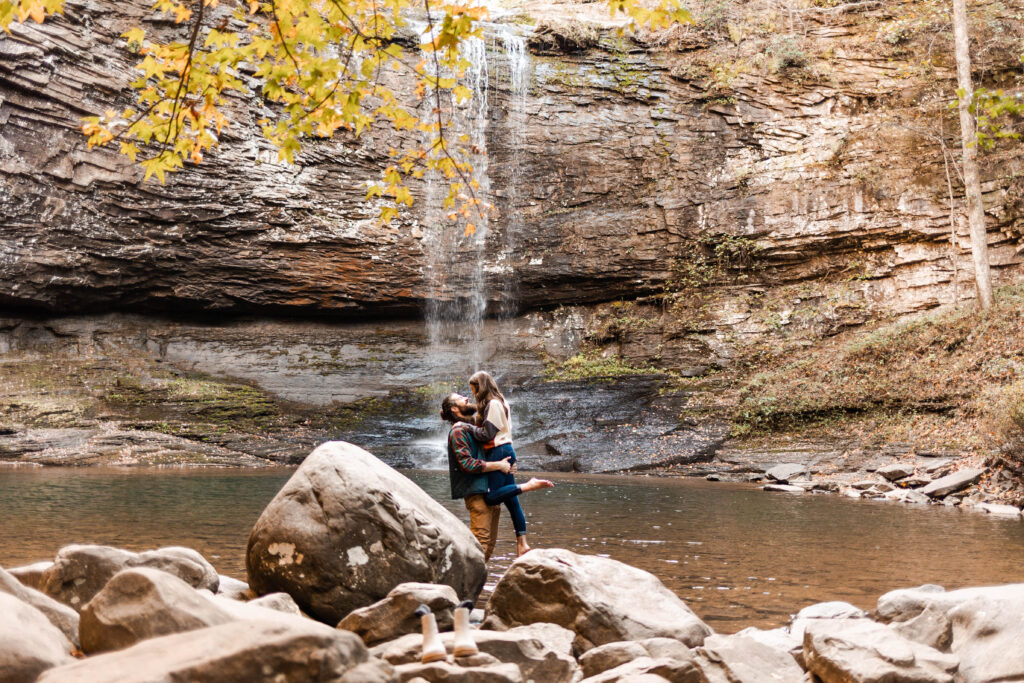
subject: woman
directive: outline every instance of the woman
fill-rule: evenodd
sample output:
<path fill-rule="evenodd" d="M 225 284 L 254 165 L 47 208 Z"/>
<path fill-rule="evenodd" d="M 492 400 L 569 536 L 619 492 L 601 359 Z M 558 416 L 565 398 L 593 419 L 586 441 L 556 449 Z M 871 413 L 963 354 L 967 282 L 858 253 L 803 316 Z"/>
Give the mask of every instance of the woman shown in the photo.
<path fill-rule="evenodd" d="M 480 371 L 471 376 L 469 384 L 476 401 L 476 425 L 472 425 L 470 431 L 484 450 L 487 462 L 498 462 L 506 458 L 513 467 L 516 463 L 516 456 L 512 444 L 510 408 L 492 376 L 486 372 Z M 518 497 L 522 492 L 555 486 L 550 480 L 533 478 L 521 486 L 516 485 L 513 473 L 496 470 L 487 473 L 489 488 L 484 500 L 489 506 L 504 504 L 510 513 L 517 538 L 517 554 L 521 556 L 530 550 L 526 535 L 526 520 Z"/>

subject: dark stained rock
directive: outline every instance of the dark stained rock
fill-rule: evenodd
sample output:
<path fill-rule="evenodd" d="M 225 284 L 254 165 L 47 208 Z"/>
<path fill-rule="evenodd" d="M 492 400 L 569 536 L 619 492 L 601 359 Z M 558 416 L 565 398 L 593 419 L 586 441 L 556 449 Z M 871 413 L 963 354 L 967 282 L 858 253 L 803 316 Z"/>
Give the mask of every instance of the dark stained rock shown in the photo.
<path fill-rule="evenodd" d="M 461 597 L 475 596 L 483 584 L 485 572 L 482 550 L 466 525 L 430 497 L 422 489 L 363 449 L 344 442 L 329 442 L 311 453 L 262 513 L 250 535 L 247 553 L 248 584 L 259 594 L 282 591 L 291 595 L 305 612 L 327 623 L 336 624 L 352 611 L 380 600 L 399 584 L 413 582 L 447 584 Z"/>
<path fill-rule="evenodd" d="M 914 474 L 915 470 L 915 466 L 911 463 L 895 463 L 878 469 L 876 473 L 881 476 L 890 481 L 899 480 Z"/>
<path fill-rule="evenodd" d="M 451 629 L 453 622 L 453 610 L 459 603 L 459 598 L 450 586 L 418 583 L 406 583 L 397 586 L 378 602 L 350 613 L 338 624 L 338 628 L 356 633 L 369 646 L 406 634 L 419 632 L 421 627 L 420 617 L 414 613 L 420 605 L 427 605 L 431 610 L 441 631 Z"/>
<path fill-rule="evenodd" d="M 70 654 L 72 646 L 64 634 L 53 625 L 41 611 L 5 592 L 0 592 L 0 681 L 7 683 L 32 683 L 43 671 L 73 661 Z"/>
<path fill-rule="evenodd" d="M 81 628 L 82 650 L 89 654 L 127 648 L 143 640 L 227 623 L 234 620 L 230 614 L 184 581 L 163 571 L 147 568 L 135 568 L 121 571 L 108 581 L 101 591 L 81 609 Z"/>
<path fill-rule="evenodd" d="M 95 656 L 85 660 L 50 670 L 39 679 L 39 683 L 108 683 L 114 680 L 124 683 L 154 683 L 166 681 L 188 681 L 192 683 L 249 683 L 267 680 L 283 683 L 346 681 L 365 683 L 384 683 L 395 680 L 389 665 L 371 659 L 361 641 L 352 634 L 336 631 L 313 620 L 286 619 L 281 621 L 240 621 L 144 641 L 127 649 Z"/>
<path fill-rule="evenodd" d="M 41 592 L 25 585 L 20 582 L 11 574 L 0 567 L 0 592 L 7 593 L 42 612 L 52 624 L 58 628 L 73 645 L 79 646 L 79 616 L 77 612 L 69 607 L 60 603 Z"/>
<path fill-rule="evenodd" d="M 60 550 L 53 565 L 44 572 L 40 584 L 41 591 L 79 611 L 90 600 L 94 597 L 113 576 L 123 569 L 135 567 L 148 567 L 158 569 L 177 576 L 194 587 L 216 591 L 219 579 L 216 570 L 197 552 L 188 548 L 172 547 L 138 553 L 105 546 L 85 545 L 71 545 Z"/>
<path fill-rule="evenodd" d="M 562 549 L 540 549 L 517 558 L 496 585 L 487 605 L 488 618 L 485 624 L 505 628 L 538 622 L 548 622 L 561 625 L 577 634 L 576 649 L 581 652 L 606 643 L 655 637 L 670 637 L 692 646 L 699 645 L 711 631 L 681 600 L 650 573 L 607 558 L 576 554 Z"/>

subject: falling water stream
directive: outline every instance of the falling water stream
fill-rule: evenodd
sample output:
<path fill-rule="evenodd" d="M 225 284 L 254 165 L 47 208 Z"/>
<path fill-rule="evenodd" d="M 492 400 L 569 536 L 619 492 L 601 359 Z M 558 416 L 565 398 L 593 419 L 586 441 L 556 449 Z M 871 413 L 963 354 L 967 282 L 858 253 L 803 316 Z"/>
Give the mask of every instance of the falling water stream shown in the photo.
<path fill-rule="evenodd" d="M 463 57 L 469 62 L 464 81 L 473 94 L 468 101 L 455 107 L 451 137 L 465 136 L 469 141 L 478 197 L 485 203 L 492 203 L 498 194 L 506 198 L 507 214 L 499 223 L 484 213 L 454 222 L 446 219 L 442 204 L 446 191 L 443 178 L 428 178 L 425 194 L 425 225 L 423 243 L 427 258 L 424 276 L 427 295 L 425 322 L 429 345 L 436 350 L 437 363 L 447 380 L 438 384 L 431 393 L 438 404 L 445 393 L 455 389 L 465 392 L 466 378 L 484 365 L 483 323 L 490 301 L 497 301 L 496 313 L 505 316 L 515 311 L 516 286 L 512 262 L 522 224 L 515 207 L 519 194 L 521 151 L 525 130 L 525 98 L 531 65 L 524 38 L 505 25 L 486 24 L 484 38 L 471 38 L 462 45 Z M 510 153 L 507 185 L 493 194 L 489 170 L 488 137 L 491 123 L 492 90 L 505 89 L 508 97 L 494 98 L 506 107 Z M 436 435 L 426 440 L 436 445 L 418 443 L 420 453 L 434 453 L 417 464 L 426 468 L 444 467 L 444 428 L 440 424 Z M 500 283 L 495 292 L 488 291 L 488 280 Z"/>

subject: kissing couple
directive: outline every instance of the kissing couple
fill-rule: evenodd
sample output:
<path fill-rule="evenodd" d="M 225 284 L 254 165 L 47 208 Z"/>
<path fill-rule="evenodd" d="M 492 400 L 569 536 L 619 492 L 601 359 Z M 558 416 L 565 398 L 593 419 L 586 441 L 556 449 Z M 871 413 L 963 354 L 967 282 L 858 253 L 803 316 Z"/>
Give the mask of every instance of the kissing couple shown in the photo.
<path fill-rule="evenodd" d="M 442 419 L 452 424 L 447 441 L 447 449 L 452 499 L 463 498 L 470 515 L 470 529 L 484 550 L 485 561 L 492 555 L 496 543 L 501 504 L 509 510 L 517 538 L 517 554 L 521 556 L 530 550 L 526 535 L 526 521 L 519 498 L 521 493 L 555 486 L 550 480 L 533 478 L 521 485 L 515 484 L 516 456 L 512 446 L 511 414 L 508 404 L 492 376 L 480 370 L 470 378 L 469 385 L 475 400 L 475 405 L 459 393 L 451 393 L 443 399 L 440 412 Z"/>

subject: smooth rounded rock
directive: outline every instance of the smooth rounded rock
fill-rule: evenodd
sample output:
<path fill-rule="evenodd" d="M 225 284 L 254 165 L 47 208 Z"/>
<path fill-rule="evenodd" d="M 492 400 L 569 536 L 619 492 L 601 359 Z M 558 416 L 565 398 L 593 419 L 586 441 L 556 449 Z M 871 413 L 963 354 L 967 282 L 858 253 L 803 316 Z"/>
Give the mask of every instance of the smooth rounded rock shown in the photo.
<path fill-rule="evenodd" d="M 286 618 L 280 621 L 239 621 L 144 641 L 126 649 L 99 655 L 48 671 L 39 679 L 39 683 L 161 683 L 175 681 L 194 683 L 252 683 L 266 681 L 277 683 L 299 683 L 343 681 L 357 683 L 385 683 L 395 680 L 392 666 L 371 659 L 363 643 L 352 634 L 336 630 L 308 619 Z"/>
<path fill-rule="evenodd" d="M 484 583 L 485 569 L 482 550 L 467 526 L 411 481 L 361 448 L 344 442 L 327 442 L 312 452 L 265 509 L 250 534 L 246 561 L 250 587 L 258 594 L 281 591 L 290 594 L 305 612 L 333 626 L 352 611 L 379 601 L 399 584 L 411 582 L 447 584 L 462 598 L 475 596 Z"/>
<path fill-rule="evenodd" d="M 34 607 L 44 614 L 51 623 L 58 628 L 71 643 L 77 647 L 79 643 L 79 616 L 76 611 L 41 592 L 23 584 L 12 575 L 0 567 L 0 592 L 4 592 Z"/>
<path fill-rule="evenodd" d="M 42 612 L 7 593 L 0 593 L 0 681 L 7 683 L 33 683 L 42 672 L 73 660 L 70 654 L 72 645 L 60 630 L 50 622 Z"/>
<path fill-rule="evenodd" d="M 460 601 L 451 586 L 419 583 L 405 583 L 394 588 L 383 600 L 352 612 L 338 624 L 338 628 L 354 632 L 369 646 L 410 633 L 419 632 L 421 627 L 420 618 L 414 613 L 420 605 L 426 605 L 434 613 L 439 630 L 451 629 L 453 622 L 453 611 Z"/>
<path fill-rule="evenodd" d="M 234 617 L 181 579 L 160 570 L 147 568 L 125 569 L 114 576 L 81 611 L 81 639 L 83 651 L 90 654 L 129 647 L 140 641 L 156 637 L 199 629 L 232 621 Z"/>
<path fill-rule="evenodd" d="M 60 549 L 52 566 L 43 573 L 39 590 L 64 603 L 78 611 L 97 594 L 115 574 L 126 568 L 143 567 L 158 569 L 178 577 L 194 587 L 216 591 L 219 581 L 216 571 L 198 552 L 187 548 L 171 547 L 138 553 L 112 547 L 93 545 L 73 545 Z"/>
<path fill-rule="evenodd" d="M 684 603 L 652 574 L 608 558 L 578 554 L 562 549 L 541 549 L 532 551 L 518 558 L 499 581 L 488 602 L 486 626 L 505 628 L 537 622 L 555 623 L 577 633 L 576 647 L 579 652 L 610 642 L 658 637 L 674 638 L 691 647 L 699 645 L 712 631 Z"/>

